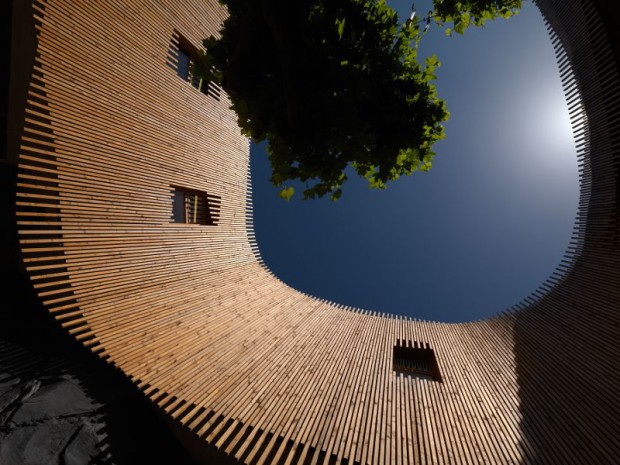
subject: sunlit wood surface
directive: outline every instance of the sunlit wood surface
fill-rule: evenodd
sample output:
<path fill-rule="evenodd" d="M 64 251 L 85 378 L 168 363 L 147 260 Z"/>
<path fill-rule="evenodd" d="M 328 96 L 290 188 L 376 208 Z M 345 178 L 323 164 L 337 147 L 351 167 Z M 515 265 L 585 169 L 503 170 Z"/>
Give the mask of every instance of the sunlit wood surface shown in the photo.
<path fill-rule="evenodd" d="M 541 8 L 548 19 L 570 108 L 580 159 L 582 194 L 573 242 L 553 276 L 522 303 L 488 320 L 460 325 L 411 320 L 350 308 L 299 293 L 277 279 L 262 263 L 254 240 L 248 169 L 249 143 L 240 134 L 224 93 L 219 101 L 182 80 L 168 63 L 171 46 L 182 37 L 198 48 L 203 38 L 215 33 L 226 14 L 217 2 L 194 0 L 126 0 L 92 1 L 52 0 L 32 2 L 39 44 L 31 81 L 19 176 L 18 220 L 24 260 L 38 294 L 61 325 L 101 357 L 118 367 L 170 417 L 227 454 L 249 464 L 334 463 L 354 464 L 447 463 L 613 463 L 620 455 L 619 351 L 620 253 L 617 194 L 620 107 L 618 77 L 596 12 L 587 1 L 541 0 Z M 219 197 L 219 218 L 216 225 L 172 223 L 173 185 Z M 392 370 L 393 346 L 426 343 L 435 351 L 442 383 Z"/>

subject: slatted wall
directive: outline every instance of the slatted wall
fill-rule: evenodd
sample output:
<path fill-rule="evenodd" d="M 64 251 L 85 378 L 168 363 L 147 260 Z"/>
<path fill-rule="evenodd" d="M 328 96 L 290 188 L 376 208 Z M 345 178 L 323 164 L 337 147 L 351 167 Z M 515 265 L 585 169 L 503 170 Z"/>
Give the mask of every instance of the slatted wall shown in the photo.
<path fill-rule="evenodd" d="M 530 463 L 611 463 L 619 451 L 618 355 L 619 258 L 620 244 L 616 190 L 618 175 L 618 76 L 609 59 L 604 33 L 589 2 L 538 0 L 548 21 L 572 115 L 579 150 L 582 194 L 573 243 L 551 279 L 516 307 L 488 320 L 457 325 L 413 320 L 345 307 L 297 292 L 278 280 L 262 263 L 253 235 L 247 140 L 240 135 L 225 94 L 218 100 L 200 92 L 168 66 L 170 45 L 180 36 L 198 48 L 203 38 L 216 32 L 226 13 L 214 0 L 111 0 L 105 1 L 35 0 L 32 7 L 37 24 L 38 52 L 30 86 L 19 176 L 18 217 L 23 258 L 36 290 L 60 325 L 100 356 L 119 368 L 172 419 L 227 454 L 247 464 Z M 217 225 L 172 223 L 173 187 L 209 193 L 220 200 Z M 415 341 L 434 350 L 441 382 L 393 370 L 393 347 Z M 576 404 L 581 400 L 581 415 L 575 416 Z"/>

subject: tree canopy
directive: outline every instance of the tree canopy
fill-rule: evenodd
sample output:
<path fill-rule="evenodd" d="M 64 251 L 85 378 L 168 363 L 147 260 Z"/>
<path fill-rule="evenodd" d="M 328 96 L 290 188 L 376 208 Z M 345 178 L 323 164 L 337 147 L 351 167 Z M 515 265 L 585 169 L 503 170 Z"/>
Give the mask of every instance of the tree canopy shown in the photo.
<path fill-rule="evenodd" d="M 446 32 L 449 36 L 453 31 L 462 35 L 466 29 L 471 26 L 476 26 L 481 27 L 489 20 L 493 20 L 497 18 L 508 18 L 518 13 L 522 6 L 522 0 L 434 0 L 434 9 L 430 14 L 438 25 L 451 24 L 453 28 L 447 28 Z"/>
<path fill-rule="evenodd" d="M 382 0 L 221 0 L 229 10 L 219 38 L 211 37 L 204 41 L 207 52 L 196 64 L 194 72 L 220 84 L 229 96 L 243 133 L 256 141 L 266 140 L 272 171 L 271 182 L 281 187 L 280 196 L 288 200 L 293 194 L 292 180 L 305 182 L 304 199 L 328 195 L 335 200 L 341 196 L 343 183 L 347 180 L 346 168 L 350 166 L 374 188 L 384 189 L 387 183 L 402 176 L 430 169 L 434 154 L 432 145 L 444 136 L 443 124 L 448 118 L 445 102 L 438 98 L 434 84 L 436 68 L 441 65 L 435 54 L 418 63 L 418 44 L 431 19 L 441 25 L 452 22 L 454 31 L 461 33 L 468 25 L 481 25 L 488 19 L 512 14 L 520 5 L 520 0 L 487 1 L 481 0 L 436 2 L 434 10 L 426 16 L 427 26 L 421 29 L 425 20 L 414 16 L 400 24 L 396 13 Z"/>

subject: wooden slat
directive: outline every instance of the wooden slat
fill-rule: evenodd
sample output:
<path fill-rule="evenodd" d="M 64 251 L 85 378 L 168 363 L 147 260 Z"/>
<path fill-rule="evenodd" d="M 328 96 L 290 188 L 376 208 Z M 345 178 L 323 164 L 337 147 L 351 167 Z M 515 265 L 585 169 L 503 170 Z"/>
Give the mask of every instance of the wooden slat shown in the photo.
<path fill-rule="evenodd" d="M 175 52 L 181 36 L 198 49 L 204 36 L 216 35 L 226 11 L 215 0 L 112 0 L 105 2 L 33 1 L 37 35 L 37 53 L 28 95 L 21 151 L 17 212 L 23 259 L 39 296 L 65 329 L 101 357 L 120 368 L 168 417 L 225 453 L 249 464 L 336 463 L 348 464 L 613 463 L 620 453 L 620 405 L 617 397 L 620 326 L 620 233 L 618 207 L 620 104 L 617 64 L 592 1 L 536 0 L 547 24 L 569 110 L 579 162 L 581 193 L 573 237 L 564 258 L 546 282 L 517 305 L 488 320 L 456 325 L 415 320 L 351 308 L 300 293 L 280 281 L 264 265 L 253 233 L 248 141 L 241 135 L 225 93 L 217 100 L 200 92 L 175 74 Z M 392 370 L 393 346 L 428 344 L 436 354 L 442 383 Z M 217 221 L 212 225 L 172 224 L 172 187 L 207 193 Z"/>

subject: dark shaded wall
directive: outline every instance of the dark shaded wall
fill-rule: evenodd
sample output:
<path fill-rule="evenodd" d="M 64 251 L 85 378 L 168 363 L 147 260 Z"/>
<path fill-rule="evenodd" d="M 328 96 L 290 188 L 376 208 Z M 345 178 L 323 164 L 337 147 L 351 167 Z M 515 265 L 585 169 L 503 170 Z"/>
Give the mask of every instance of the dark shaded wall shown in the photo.
<path fill-rule="evenodd" d="M 19 153 L 19 145 L 22 133 L 27 90 L 35 52 L 34 28 L 30 3 L 24 0 L 10 0 L 2 3 L 0 7 L 0 36 L 4 45 L 1 50 L 0 61 L 0 174 L 0 217 L 3 221 L 0 232 L 1 273 L 6 276 L 11 276 L 21 268 L 17 254 L 17 237 L 15 223 L 15 192 L 17 171 L 16 167 Z M 9 284 L 6 289 L 13 289 Z"/>
<path fill-rule="evenodd" d="M 8 115 L 8 97 L 11 42 L 11 35 L 12 1 L 0 3 L 0 39 L 4 45 L 0 50 L 0 87 L 0 159 L 5 160 L 7 155 L 6 150 L 6 134 Z"/>
<path fill-rule="evenodd" d="M 2 136 L 3 158 L 12 163 L 17 163 L 25 113 L 25 102 L 36 49 L 36 41 L 31 2 L 23 0 L 4 1 L 2 15 L 2 38 L 4 44 L 10 44 L 4 50 L 2 57 L 2 100 L 1 104 Z"/>
<path fill-rule="evenodd" d="M 582 193 L 573 245 L 576 259 L 563 281 L 541 299 L 516 314 L 514 338 L 522 430 L 521 446 L 533 463 L 613 464 L 620 458 L 620 404 L 618 400 L 620 321 L 620 233 L 618 194 L 620 131 L 620 89 L 618 75 L 618 21 L 618 7 L 609 2 L 538 0 L 538 4 L 556 34 L 554 40 L 573 124 L 580 162 Z"/>
<path fill-rule="evenodd" d="M 24 269 L 20 257 L 15 213 L 16 199 L 17 162 L 24 123 L 27 93 L 35 57 L 36 41 L 31 2 L 24 0 L 0 1 L 0 35 L 4 44 L 0 58 L 0 219 L 0 280 L 4 296 L 0 311 L 0 464 L 5 465 L 21 465 L 25 463 L 52 463 L 90 458 L 95 463 L 139 464 L 160 462 L 186 464 L 194 463 L 140 393 L 124 375 L 92 354 L 60 328 L 40 302 Z M 65 444 L 58 448 L 53 443 Z M 84 410 L 84 402 L 90 410 Z"/>

